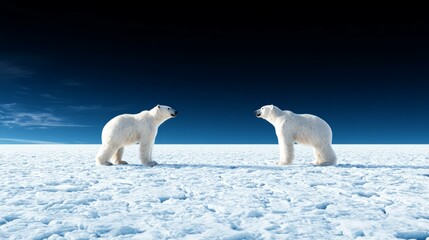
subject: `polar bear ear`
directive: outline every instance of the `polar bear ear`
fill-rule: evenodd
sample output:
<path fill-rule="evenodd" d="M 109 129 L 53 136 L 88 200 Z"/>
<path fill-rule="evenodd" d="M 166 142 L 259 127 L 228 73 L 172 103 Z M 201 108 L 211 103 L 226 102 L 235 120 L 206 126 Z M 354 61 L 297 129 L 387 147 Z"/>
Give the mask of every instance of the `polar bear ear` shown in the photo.
<path fill-rule="evenodd" d="M 160 106 L 161 105 L 157 104 L 157 107 L 160 108 Z"/>

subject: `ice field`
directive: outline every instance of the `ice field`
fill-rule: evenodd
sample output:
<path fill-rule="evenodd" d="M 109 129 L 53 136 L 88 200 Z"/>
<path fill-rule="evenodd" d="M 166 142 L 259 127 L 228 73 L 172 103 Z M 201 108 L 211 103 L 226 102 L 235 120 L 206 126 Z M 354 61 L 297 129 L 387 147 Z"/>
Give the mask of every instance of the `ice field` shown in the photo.
<path fill-rule="evenodd" d="M 138 145 L 125 148 L 124 160 L 128 161 L 130 165 L 112 166 L 96 166 L 94 158 L 100 145 L 0 145 L 0 239 L 93 239 L 98 238 L 123 239 L 336 239 L 427 239 L 429 235 L 429 145 L 333 145 L 338 157 L 338 165 L 333 167 L 316 167 L 309 164 L 313 159 L 311 147 L 297 145 L 294 163 L 289 166 L 275 166 L 278 156 L 277 145 L 155 145 L 153 157 L 160 165 L 151 168 L 141 165 L 138 159 Z"/>

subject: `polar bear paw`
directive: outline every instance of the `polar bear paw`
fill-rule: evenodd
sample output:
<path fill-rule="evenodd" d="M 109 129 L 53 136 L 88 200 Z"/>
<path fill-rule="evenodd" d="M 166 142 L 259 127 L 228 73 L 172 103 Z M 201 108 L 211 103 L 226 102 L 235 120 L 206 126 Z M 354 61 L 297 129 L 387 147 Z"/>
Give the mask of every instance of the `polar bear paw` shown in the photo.
<path fill-rule="evenodd" d="M 122 165 L 128 164 L 128 162 L 120 160 L 116 162 L 115 163 L 115 164 Z"/>
<path fill-rule="evenodd" d="M 313 165 L 318 166 L 335 166 L 336 164 L 336 162 L 318 162 L 314 161 L 310 163 Z"/>
<path fill-rule="evenodd" d="M 144 165 L 151 167 L 158 165 L 159 164 L 155 161 L 148 161 L 150 162 L 145 162 Z"/>
<path fill-rule="evenodd" d="M 293 163 L 291 162 L 280 161 L 275 164 L 277 165 L 290 165 Z"/>
<path fill-rule="evenodd" d="M 114 165 L 110 162 L 98 162 L 97 160 L 97 165 L 104 166 L 109 166 Z"/>

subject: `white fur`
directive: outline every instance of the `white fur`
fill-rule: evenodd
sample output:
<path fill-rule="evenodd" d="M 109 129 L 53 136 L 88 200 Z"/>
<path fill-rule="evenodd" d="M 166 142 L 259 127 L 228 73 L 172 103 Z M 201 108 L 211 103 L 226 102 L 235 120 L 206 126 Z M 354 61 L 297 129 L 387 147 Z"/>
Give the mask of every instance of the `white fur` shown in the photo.
<path fill-rule="evenodd" d="M 257 117 L 265 119 L 273 125 L 277 136 L 280 150 L 280 159 L 278 163 L 280 165 L 286 165 L 291 164 L 294 158 L 294 144 L 295 142 L 312 146 L 315 157 L 315 159 L 312 163 L 316 165 L 322 165 L 324 166 L 336 164 L 336 155 L 332 148 L 332 132 L 330 126 L 322 119 L 316 116 L 308 114 L 296 114 L 290 111 L 284 111 L 273 105 L 266 105 L 255 111 L 257 116 Z"/>
<path fill-rule="evenodd" d="M 176 116 L 177 111 L 167 106 L 158 105 L 148 111 L 146 110 L 136 114 L 125 114 L 117 116 L 110 120 L 104 127 L 102 131 L 102 145 L 96 157 L 96 163 L 99 165 L 113 165 L 109 162 L 113 155 L 114 159 L 114 164 L 126 164 L 128 163 L 122 160 L 124 146 L 139 143 L 140 145 L 140 159 L 141 163 L 152 167 L 158 163 L 152 160 L 152 150 L 159 126 L 165 121 Z"/>

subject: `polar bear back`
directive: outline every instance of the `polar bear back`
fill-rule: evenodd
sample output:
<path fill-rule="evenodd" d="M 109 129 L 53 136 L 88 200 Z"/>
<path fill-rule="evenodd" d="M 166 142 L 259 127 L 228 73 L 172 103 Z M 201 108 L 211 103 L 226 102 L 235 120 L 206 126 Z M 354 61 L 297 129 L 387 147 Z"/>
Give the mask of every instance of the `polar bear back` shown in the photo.
<path fill-rule="evenodd" d="M 151 123 L 148 119 L 149 111 L 145 111 L 138 114 L 123 114 L 115 117 L 108 122 L 104 127 L 102 133 L 102 143 L 107 143 L 120 146 L 132 144 L 139 142 L 142 133 L 149 135 L 154 133 L 154 128 L 150 127 Z"/>
<path fill-rule="evenodd" d="M 290 131 L 292 129 L 296 130 L 291 133 L 294 141 L 303 144 L 318 145 L 322 145 L 332 142 L 332 131 L 329 125 L 322 119 L 314 115 L 308 114 L 296 114 L 289 111 L 284 111 L 285 116 L 290 119 L 289 123 L 295 126 L 288 126 L 287 122 L 285 122 L 285 127 Z"/>

